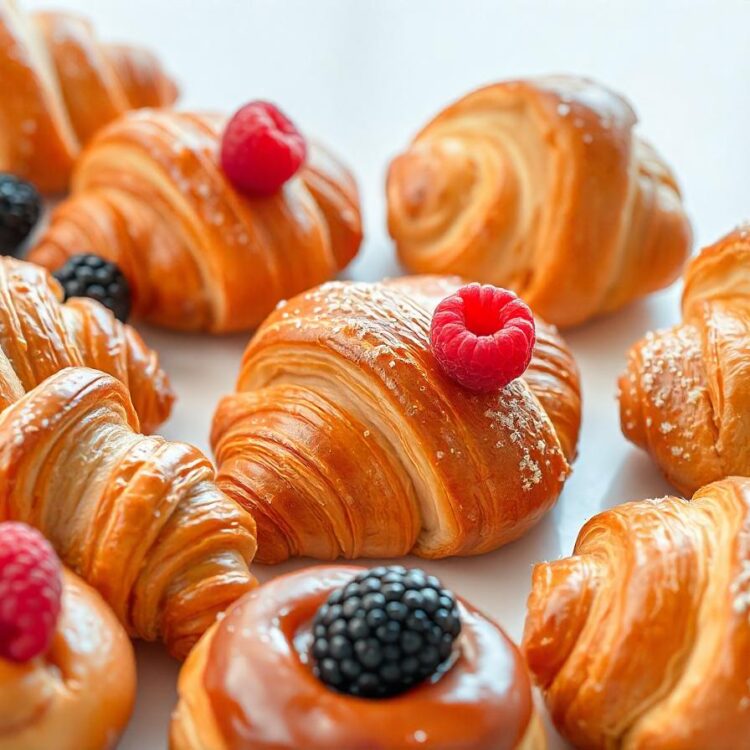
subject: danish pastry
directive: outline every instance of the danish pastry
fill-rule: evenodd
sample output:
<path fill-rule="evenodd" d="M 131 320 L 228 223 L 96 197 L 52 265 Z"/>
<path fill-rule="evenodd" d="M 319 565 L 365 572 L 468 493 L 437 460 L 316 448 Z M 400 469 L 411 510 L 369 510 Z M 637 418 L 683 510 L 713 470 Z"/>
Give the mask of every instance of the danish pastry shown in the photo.
<path fill-rule="evenodd" d="M 441 112 L 419 133 L 409 148 L 391 163 L 387 182 L 388 224 L 401 260 L 410 271 L 421 273 L 456 273 L 471 279 L 513 289 L 544 319 L 559 326 L 572 326 L 670 284 L 678 274 L 691 245 L 691 231 L 674 177 L 659 155 L 633 132 L 637 116 L 621 96 L 589 80 L 560 76 L 497 83 L 470 93 Z"/>

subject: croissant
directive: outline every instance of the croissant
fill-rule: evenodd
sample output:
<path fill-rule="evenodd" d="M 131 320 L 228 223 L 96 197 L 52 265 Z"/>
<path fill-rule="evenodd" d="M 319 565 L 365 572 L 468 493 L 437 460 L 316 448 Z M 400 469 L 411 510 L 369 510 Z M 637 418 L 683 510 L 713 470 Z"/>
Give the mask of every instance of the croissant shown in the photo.
<path fill-rule="evenodd" d="M 525 376 L 495 394 L 474 395 L 443 375 L 429 349 L 430 312 L 439 299 L 458 286 L 457 280 L 428 277 L 392 281 L 386 284 L 330 283 L 288 301 L 261 326 L 245 352 L 236 393 L 221 400 L 213 421 L 212 440 L 219 468 L 218 485 L 232 498 L 251 511 L 258 526 L 258 560 L 272 564 L 296 555 L 323 559 L 415 555 L 431 558 L 484 553 L 524 534 L 555 502 L 570 470 L 580 425 L 579 375 L 569 350 L 553 328 L 539 324 L 534 358 Z"/>
<path fill-rule="evenodd" d="M 53 270 L 75 253 L 90 252 L 115 262 L 127 277 L 132 293 L 135 314 L 157 324 L 177 329 L 222 332 L 256 327 L 280 300 L 331 278 L 355 256 L 362 238 L 357 187 L 348 171 L 320 147 L 312 145 L 305 167 L 279 192 L 268 198 L 248 198 L 236 192 L 221 169 L 217 157 L 225 118 L 216 116 L 144 110 L 126 115 L 98 134 L 77 163 L 72 185 L 73 195 L 54 211 L 48 228 L 29 258 Z"/>
<path fill-rule="evenodd" d="M 62 609 L 50 650 L 47 654 L 24 664 L 0 659 L 0 750 L 36 750 L 51 748 L 58 750 L 106 750 L 114 747 L 130 716 L 134 702 L 136 685 L 135 662 L 132 646 L 124 630 L 96 592 L 69 571 L 64 571 Z"/>
<path fill-rule="evenodd" d="M 627 748 L 631 750 L 694 750 L 744 748 L 750 733 L 750 479 L 735 477 L 700 488 L 690 502 L 674 497 L 624 504 L 593 517 L 580 532 L 572 557 L 535 566 L 523 644 L 529 665 L 544 694 L 557 729 L 578 748 Z"/>
<path fill-rule="evenodd" d="M 239 600 L 223 620 L 208 631 L 183 665 L 178 684 L 179 702 L 171 724 L 171 750 L 351 750 L 358 747 L 392 750 L 418 746 L 427 750 L 483 750 L 504 748 L 516 750 L 545 750 L 545 732 L 534 706 L 527 670 L 516 647 L 497 626 L 464 601 L 460 603 L 462 626 L 460 655 L 442 677 L 387 700 L 353 698 L 330 690 L 311 673 L 309 647 L 314 613 L 332 591 L 349 581 L 361 568 L 338 566 L 308 569 L 279 577 Z"/>
<path fill-rule="evenodd" d="M 99 44 L 88 21 L 66 13 L 37 13 L 27 16 L 17 6 L 15 0 L 0 0 L 0 78 L 3 82 L 3 94 L 0 100 L 0 171 L 13 172 L 33 182 L 42 192 L 61 192 L 67 187 L 74 162 L 81 149 L 98 129 L 127 110 L 137 107 L 165 106 L 173 103 L 177 96 L 176 86 L 164 72 L 155 57 L 145 50 L 127 46 Z"/>
<path fill-rule="evenodd" d="M 131 635 L 148 640 L 162 639 L 174 656 L 183 657 L 196 640 L 226 606 L 255 584 L 248 567 L 255 551 L 255 529 L 251 517 L 217 490 L 212 464 L 194 447 L 136 433 L 138 420 L 123 384 L 109 375 L 85 368 L 68 368 L 52 375 L 0 414 L 0 520 L 19 520 L 36 527 L 50 540 L 62 560 L 101 594 Z M 18 383 L 9 383 L 8 391 L 18 390 Z"/>
<path fill-rule="evenodd" d="M 124 383 L 128 388 L 143 430 L 149 433 L 168 418 L 174 398 L 166 375 L 159 365 L 157 354 L 148 348 L 134 329 L 121 323 L 103 306 L 91 299 L 73 298 L 62 304 L 62 288 L 43 268 L 3 256 L 0 260 L 0 346 L 25 391 L 29 390 L 63 368 L 71 366 L 90 366 L 108 373 Z M 0 369 L 0 379 L 7 380 Z"/>
<path fill-rule="evenodd" d="M 732 231 L 691 261 L 686 270 L 682 306 L 683 322 L 669 329 L 650 333 L 630 349 L 626 371 L 619 380 L 621 425 L 624 434 L 630 441 L 650 452 L 669 480 L 683 493 L 690 494 L 703 485 L 730 475 L 750 475 L 750 281 L 750 226 Z"/>
<path fill-rule="evenodd" d="M 472 92 L 443 111 L 418 134 L 411 146 L 391 163 L 387 181 L 388 225 L 402 263 L 412 271 L 422 273 L 451 273 L 513 289 L 544 319 L 559 326 L 573 326 L 667 285 L 674 280 L 690 249 L 691 231 L 674 177 L 659 155 L 633 132 L 637 117 L 627 102 L 615 93 L 587 79 L 558 76 L 498 83 Z"/>

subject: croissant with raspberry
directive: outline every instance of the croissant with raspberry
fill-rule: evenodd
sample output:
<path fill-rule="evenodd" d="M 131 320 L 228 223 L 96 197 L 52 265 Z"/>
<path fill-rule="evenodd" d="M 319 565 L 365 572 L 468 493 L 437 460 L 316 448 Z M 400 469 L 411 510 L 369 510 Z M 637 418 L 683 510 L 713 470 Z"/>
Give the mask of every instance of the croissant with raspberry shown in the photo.
<path fill-rule="evenodd" d="M 627 370 L 619 380 L 621 425 L 626 438 L 650 453 L 668 478 L 681 491 L 689 495 L 703 485 L 730 475 L 750 475 L 750 282 L 750 227 L 740 227 L 704 250 L 687 266 L 682 303 L 682 323 L 665 330 L 650 333 L 630 349 Z"/>
<path fill-rule="evenodd" d="M 166 375 L 160 367 L 157 354 L 148 348 L 135 330 L 115 319 L 110 311 L 92 299 L 73 298 L 63 303 L 61 286 L 45 270 L 33 264 L 2 256 L 0 260 L 0 348 L 4 354 L 3 360 L 27 391 L 65 367 L 88 366 L 109 373 L 127 386 L 143 431 L 150 432 L 164 422 L 169 415 L 174 398 Z M 0 392 L 6 387 L 7 380 L 0 369 Z"/>
<path fill-rule="evenodd" d="M 52 543 L 63 561 L 101 594 L 131 635 L 148 640 L 164 640 L 173 656 L 182 657 L 222 610 L 256 583 L 248 568 L 255 549 L 255 526 L 249 515 L 221 493 L 215 484 L 213 466 L 195 447 L 137 433 L 138 420 L 124 385 L 110 375 L 84 368 L 69 368 L 56 373 L 21 397 L 22 388 L 12 369 L 0 357 L 0 372 L 10 376 L 1 393 L 8 404 L 0 416 L 0 520 L 19 520 L 38 528 Z"/>
<path fill-rule="evenodd" d="M 140 48 L 100 43 L 86 20 L 67 13 L 44 12 L 25 15 L 14 0 L 0 0 L 0 79 L 3 83 L 3 93 L 0 99 L 0 171 L 12 172 L 33 182 L 43 192 L 52 193 L 66 190 L 75 158 L 97 130 L 124 112 L 133 108 L 169 106 L 177 97 L 177 88 L 152 54 Z"/>
<path fill-rule="evenodd" d="M 134 704 L 136 688 L 136 669 L 132 646 L 123 628 L 97 593 L 69 571 L 63 571 L 62 610 L 48 651 L 32 660 L 19 663 L 0 658 L 0 750 L 107 750 L 113 747 L 128 721 Z"/>
<path fill-rule="evenodd" d="M 623 97 L 589 80 L 558 76 L 497 83 L 470 93 L 441 112 L 417 136 L 409 148 L 391 163 L 387 180 L 388 225 L 403 264 L 414 273 L 451 273 L 513 289 L 545 320 L 561 326 L 575 325 L 670 284 L 676 276 L 690 249 L 691 231 L 674 177 L 659 155 L 633 131 L 637 117 Z"/>
<path fill-rule="evenodd" d="M 316 616 L 328 598 L 367 572 L 350 566 L 328 566 L 299 571 L 274 579 L 238 601 L 223 620 L 208 631 L 184 663 L 178 683 L 179 703 L 172 717 L 171 750 L 351 750 L 358 747 L 391 750 L 418 747 L 430 750 L 505 748 L 509 750 L 545 750 L 545 731 L 534 705 L 528 673 L 518 650 L 502 630 L 468 603 L 458 600 L 457 612 L 461 625 L 460 635 L 448 644 L 449 659 L 429 678 L 386 700 L 345 694 L 326 685 L 314 671 Z M 378 572 L 388 574 L 385 568 L 370 571 L 372 582 Z M 421 657 L 429 656 L 429 646 L 416 653 Z M 409 657 L 398 665 L 403 676 Z M 399 690 L 391 675 L 389 691 Z"/>
<path fill-rule="evenodd" d="M 87 251 L 116 263 L 124 273 L 132 290 L 135 315 L 170 328 L 219 332 L 247 329 L 259 324 L 280 300 L 331 278 L 352 260 L 362 239 L 357 187 L 347 170 L 319 146 L 309 146 L 307 163 L 282 189 L 266 197 L 247 197 L 236 190 L 218 163 L 225 117 L 147 110 L 128 114 L 99 133 L 80 158 L 72 180 L 72 196 L 54 211 L 49 226 L 29 258 L 55 271 L 72 255 Z"/>
<path fill-rule="evenodd" d="M 572 557 L 535 566 L 523 644 L 528 663 L 543 692 L 557 729 L 576 747 L 590 749 L 622 747 L 637 750 L 697 750 L 746 747 L 750 727 L 750 479 L 733 477 L 704 487 L 689 501 L 674 497 L 623 504 L 590 519 L 579 534 Z"/>
<path fill-rule="evenodd" d="M 212 440 L 219 468 L 219 487 L 252 513 L 258 526 L 258 560 L 273 564 L 297 555 L 321 559 L 400 556 L 410 553 L 429 558 L 483 553 L 517 538 L 537 522 L 555 502 L 570 470 L 580 425 L 579 378 L 572 356 L 555 329 L 539 323 L 535 352 L 525 376 L 492 393 L 473 393 L 444 375 L 430 349 L 431 311 L 442 297 L 459 287 L 456 279 L 414 277 L 380 284 L 329 283 L 286 302 L 264 322 L 246 350 L 235 394 L 221 400 L 214 418 Z"/>

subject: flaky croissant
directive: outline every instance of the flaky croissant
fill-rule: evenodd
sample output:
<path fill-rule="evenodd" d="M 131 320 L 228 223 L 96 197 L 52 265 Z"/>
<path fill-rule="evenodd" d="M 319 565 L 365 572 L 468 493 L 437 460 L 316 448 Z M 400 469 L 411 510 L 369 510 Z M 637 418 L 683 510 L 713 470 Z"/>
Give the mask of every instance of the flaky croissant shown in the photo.
<path fill-rule="evenodd" d="M 331 690 L 313 675 L 309 651 L 314 612 L 336 588 L 345 584 L 363 569 L 347 566 L 316 567 L 279 577 L 239 600 L 223 620 L 208 631 L 183 665 L 178 686 L 180 699 L 171 724 L 171 750 L 351 750 L 355 748 L 451 750 L 545 750 L 546 735 L 533 702 L 529 677 L 520 653 L 500 628 L 466 602 L 460 602 L 462 632 L 458 656 L 443 676 L 387 700 L 354 698 Z"/>
<path fill-rule="evenodd" d="M 138 107 L 167 106 L 177 98 L 177 89 L 153 55 L 139 47 L 99 44 L 88 21 L 66 13 L 37 13 L 27 16 L 17 6 L 15 0 L 0 0 L 0 80 L 4 84 L 0 102 L 0 171 L 12 172 L 32 181 L 42 192 L 59 192 L 67 187 L 73 164 L 82 147 L 98 129 L 127 110 Z"/>
<path fill-rule="evenodd" d="M 223 495 L 214 482 L 214 470 L 207 458 L 192 446 L 136 433 L 138 421 L 123 384 L 109 375 L 85 368 L 69 368 L 51 376 L 0 414 L 0 520 L 20 520 L 36 527 L 51 541 L 62 560 L 101 594 L 131 634 L 147 640 L 163 639 L 172 654 L 181 658 L 226 606 L 255 584 L 248 567 L 255 550 L 255 526 L 249 515 Z M 9 382 L 6 390 L 18 392 L 18 383 Z"/>
<path fill-rule="evenodd" d="M 145 110 L 128 114 L 98 134 L 77 163 L 72 185 L 73 195 L 53 212 L 50 225 L 29 258 L 53 270 L 75 253 L 90 252 L 115 262 L 126 275 L 133 294 L 134 314 L 170 328 L 219 332 L 246 329 L 258 325 L 278 301 L 335 276 L 356 254 L 362 237 L 357 187 L 346 169 L 318 146 L 310 146 L 307 165 L 277 193 L 267 198 L 247 198 L 234 189 L 220 167 L 218 153 L 224 118 L 217 116 Z"/>
<path fill-rule="evenodd" d="M 439 299 L 457 288 L 457 280 L 429 277 L 398 280 L 386 284 L 330 283 L 292 299 L 267 319 L 246 350 L 235 394 L 222 400 L 214 417 L 212 439 L 219 468 L 219 487 L 252 513 L 258 525 L 259 561 L 273 563 L 298 555 L 322 559 L 399 556 L 410 553 L 429 558 L 483 553 L 521 536 L 555 503 L 570 469 L 580 425 L 579 376 L 570 352 L 555 330 L 540 323 L 534 358 L 525 376 L 495 394 L 474 395 L 443 375 L 429 348 L 430 312 Z"/>
<path fill-rule="evenodd" d="M 42 267 L 3 256 L 0 260 L 0 347 L 25 390 L 29 390 L 63 368 L 74 366 L 89 366 L 108 373 L 123 382 L 128 388 L 143 431 L 150 432 L 166 420 L 169 415 L 174 398 L 167 376 L 160 367 L 157 354 L 148 348 L 134 329 L 116 320 L 109 310 L 92 299 L 73 298 L 62 304 L 62 288 Z"/>
<path fill-rule="evenodd" d="M 61 614 L 48 653 L 25 663 L 14 663 L 0 658 L 0 750 L 108 750 L 114 747 L 130 716 L 135 699 L 136 681 L 135 661 L 132 646 L 124 630 L 98 594 L 72 573 L 64 570 Z"/>
<path fill-rule="evenodd" d="M 637 118 L 626 100 L 590 80 L 560 76 L 499 83 L 474 91 L 443 111 L 418 134 L 411 146 L 391 163 L 387 184 L 389 229 L 405 267 L 418 273 L 458 273 L 467 278 L 515 289 L 543 319 L 561 326 L 575 325 L 669 284 L 676 277 L 691 245 L 691 231 L 674 177 L 659 155 L 633 132 Z"/>
<path fill-rule="evenodd" d="M 524 650 L 558 729 L 578 748 L 626 748 L 630 750 L 739 750 L 748 746 L 750 727 L 750 478 L 732 478 L 703 487 L 690 501 L 672 497 L 625 504 L 602 513 L 590 520 L 580 532 L 572 557 L 535 566 L 524 637 Z"/>
<path fill-rule="evenodd" d="M 668 329 L 650 333 L 630 349 L 626 372 L 619 378 L 621 429 L 629 440 L 649 451 L 669 479 L 680 491 L 689 494 L 705 484 L 730 475 L 750 475 L 750 227 L 745 226 L 731 232 L 691 261 L 686 271 L 682 305 L 683 323 Z"/>

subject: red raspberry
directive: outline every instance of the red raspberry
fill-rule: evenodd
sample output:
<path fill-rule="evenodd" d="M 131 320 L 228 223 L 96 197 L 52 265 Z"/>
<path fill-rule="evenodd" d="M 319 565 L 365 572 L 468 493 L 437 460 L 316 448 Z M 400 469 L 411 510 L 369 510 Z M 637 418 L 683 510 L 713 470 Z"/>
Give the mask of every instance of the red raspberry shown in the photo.
<path fill-rule="evenodd" d="M 61 565 L 52 546 L 38 531 L 22 523 L 8 522 L 0 524 L 0 657 L 19 662 L 25 662 L 44 652 L 49 648 L 60 610 L 62 590 Z"/>
<path fill-rule="evenodd" d="M 526 304 L 510 291 L 493 286 L 474 283 L 463 287 L 440 302 L 433 315 L 431 329 L 431 346 L 438 363 L 447 376 L 473 391 L 484 392 L 498 390 L 522 375 L 530 363 L 535 341 L 535 325 L 532 313 Z"/>
<path fill-rule="evenodd" d="M 304 138 L 291 121 L 274 105 L 264 101 L 255 101 L 244 106 L 233 116 L 227 125 L 222 138 L 220 157 L 223 170 L 235 188 L 242 193 L 261 196 L 273 194 L 298 171 L 306 156 L 306 144 Z"/>

